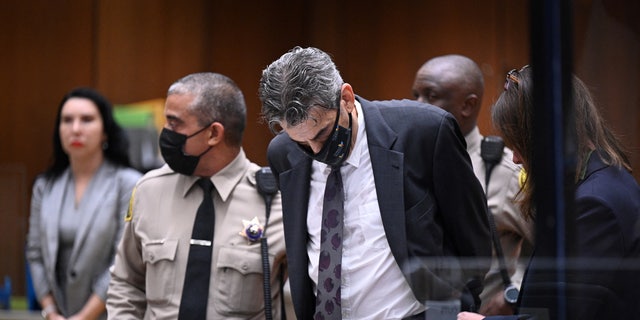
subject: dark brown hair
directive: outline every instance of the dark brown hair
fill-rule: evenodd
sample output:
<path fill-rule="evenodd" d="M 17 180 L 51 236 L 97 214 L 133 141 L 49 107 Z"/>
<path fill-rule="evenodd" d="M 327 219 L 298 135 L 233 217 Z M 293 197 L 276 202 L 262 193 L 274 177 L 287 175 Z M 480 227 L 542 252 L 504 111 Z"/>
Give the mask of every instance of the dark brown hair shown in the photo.
<path fill-rule="evenodd" d="M 532 72 L 532 68 L 524 68 L 519 71 L 511 72 L 504 91 L 491 108 L 492 122 L 503 138 L 506 144 L 522 157 L 523 167 L 527 173 L 531 173 L 531 162 L 533 158 L 533 116 L 534 112 Z M 576 133 L 576 183 L 579 179 L 587 163 L 589 154 L 595 150 L 599 153 L 605 163 L 609 165 L 622 167 L 631 172 L 630 162 L 618 139 L 606 125 L 586 85 L 575 74 L 572 79 L 572 95 L 575 119 Z M 536 179 L 534 175 L 528 174 L 523 186 L 518 196 L 523 214 L 528 218 L 532 218 L 534 214 Z"/>

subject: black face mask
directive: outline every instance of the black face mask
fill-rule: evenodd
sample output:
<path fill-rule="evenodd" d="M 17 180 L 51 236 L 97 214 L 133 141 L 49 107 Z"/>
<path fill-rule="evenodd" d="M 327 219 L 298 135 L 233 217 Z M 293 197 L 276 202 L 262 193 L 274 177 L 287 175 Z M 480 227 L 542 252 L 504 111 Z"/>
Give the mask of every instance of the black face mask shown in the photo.
<path fill-rule="evenodd" d="M 302 150 L 310 157 L 313 159 L 333 167 L 341 165 L 347 158 L 350 151 L 351 138 L 352 134 L 352 118 L 350 113 L 348 113 L 349 119 L 349 128 L 345 128 L 339 125 L 340 108 L 339 107 L 334 126 L 334 131 L 318 153 L 314 154 L 310 148 L 305 146 L 299 145 Z"/>
<path fill-rule="evenodd" d="M 206 150 L 197 156 L 185 154 L 183 150 L 186 143 L 187 139 L 196 135 L 209 127 L 208 125 L 189 136 L 164 128 L 163 129 L 159 138 L 159 142 L 161 153 L 163 158 L 170 168 L 176 172 L 186 175 L 192 175 L 197 166 L 201 156 L 208 152 L 211 148 L 211 146 Z"/>

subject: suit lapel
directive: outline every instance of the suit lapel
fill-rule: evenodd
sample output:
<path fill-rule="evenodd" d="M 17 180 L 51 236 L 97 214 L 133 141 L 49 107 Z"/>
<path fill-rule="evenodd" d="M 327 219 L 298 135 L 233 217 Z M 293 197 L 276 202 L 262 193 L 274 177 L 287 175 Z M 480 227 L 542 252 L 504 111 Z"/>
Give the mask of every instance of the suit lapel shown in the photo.
<path fill-rule="evenodd" d="M 595 172 L 607 167 L 607 166 L 603 161 L 600 154 L 597 150 L 590 153 L 584 165 L 584 171 L 581 175 L 580 181 L 579 181 L 578 185 L 582 184 L 587 178 Z"/>
<path fill-rule="evenodd" d="M 90 182 L 82 197 L 79 207 L 80 219 L 79 226 L 70 260 L 70 265 L 74 265 L 79 253 L 83 246 L 92 224 L 96 219 L 103 204 L 103 200 L 107 199 L 108 192 L 114 191 L 116 187 L 114 178 L 116 174 L 114 167 L 105 162 L 100 167 Z"/>
<path fill-rule="evenodd" d="M 44 194 L 42 202 L 42 210 L 41 223 L 44 227 L 44 232 L 47 254 L 44 259 L 48 259 L 50 263 L 46 264 L 55 268 L 57 261 L 57 255 L 59 247 L 59 225 L 61 213 L 63 209 L 63 203 L 68 185 L 70 182 L 70 172 L 67 168 L 52 185 L 50 192 Z M 55 270 L 56 269 L 48 270 L 49 274 L 54 274 Z"/>
<path fill-rule="evenodd" d="M 291 169 L 282 172 L 279 176 L 281 188 L 281 193 L 283 209 L 283 219 L 290 283 L 293 292 L 297 292 L 297 297 L 294 298 L 297 310 L 303 310 L 307 312 L 315 309 L 315 299 L 312 289 L 312 285 L 308 273 L 307 243 L 308 237 L 306 224 L 310 187 L 311 160 L 300 151 L 289 149 L 287 156 Z M 313 314 L 308 314 L 303 318 L 311 318 Z"/>
<path fill-rule="evenodd" d="M 406 238 L 406 229 L 404 221 L 404 212 L 403 187 L 404 157 L 403 153 L 392 149 L 398 138 L 396 132 L 390 128 L 377 107 L 367 100 L 357 97 L 362 106 L 365 122 L 368 145 L 381 215 L 387 239 L 396 261 L 401 265 L 408 258 Z"/>
<path fill-rule="evenodd" d="M 288 234 L 287 242 L 291 244 L 294 250 L 301 250 L 306 257 L 306 246 L 307 238 L 306 225 L 308 205 L 309 191 L 310 186 L 309 181 L 311 166 L 311 160 L 305 156 L 301 152 L 297 153 L 293 152 L 289 154 L 290 162 L 294 165 L 291 169 L 280 174 L 281 185 L 286 186 L 281 192 L 283 207 L 283 212 L 287 216 L 283 217 L 284 223 L 284 227 Z"/>

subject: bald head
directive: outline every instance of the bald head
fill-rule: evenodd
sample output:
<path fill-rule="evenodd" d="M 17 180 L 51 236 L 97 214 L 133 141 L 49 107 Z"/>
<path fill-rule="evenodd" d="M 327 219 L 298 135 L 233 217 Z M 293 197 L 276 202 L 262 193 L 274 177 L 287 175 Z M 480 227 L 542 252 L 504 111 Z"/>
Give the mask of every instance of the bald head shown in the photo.
<path fill-rule="evenodd" d="M 473 60 L 461 55 L 445 55 L 430 59 L 417 71 L 413 86 L 414 97 L 419 101 L 435 105 L 451 113 L 456 119 L 462 131 L 465 135 L 475 127 L 481 104 L 484 87 L 484 82 L 481 70 Z"/>

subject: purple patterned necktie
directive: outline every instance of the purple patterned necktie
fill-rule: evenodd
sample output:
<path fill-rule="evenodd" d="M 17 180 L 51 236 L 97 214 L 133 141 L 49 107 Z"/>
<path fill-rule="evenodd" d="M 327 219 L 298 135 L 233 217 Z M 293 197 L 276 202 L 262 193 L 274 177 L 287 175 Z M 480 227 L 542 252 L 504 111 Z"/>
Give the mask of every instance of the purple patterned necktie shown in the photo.
<path fill-rule="evenodd" d="M 342 252 L 343 218 L 344 211 L 343 207 L 344 199 L 342 180 L 339 167 L 333 167 L 326 184 L 324 197 L 322 223 L 321 228 L 321 240 L 319 260 L 319 270 L 318 277 L 315 320 L 341 319 L 341 268 Z"/>

